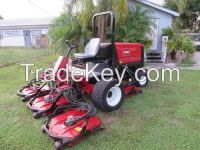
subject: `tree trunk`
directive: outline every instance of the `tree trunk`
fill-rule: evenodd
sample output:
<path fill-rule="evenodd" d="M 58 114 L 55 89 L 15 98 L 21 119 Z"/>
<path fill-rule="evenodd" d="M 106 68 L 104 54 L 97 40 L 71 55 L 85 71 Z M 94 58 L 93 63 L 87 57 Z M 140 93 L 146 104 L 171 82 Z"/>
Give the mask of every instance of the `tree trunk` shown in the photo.
<path fill-rule="evenodd" d="M 166 56 L 166 63 L 171 63 L 171 59 L 172 61 L 171 57 L 171 53 L 167 53 Z"/>
<path fill-rule="evenodd" d="M 106 17 L 102 16 L 98 18 L 98 30 L 99 28 L 98 32 L 98 36 L 101 40 L 102 43 L 105 42 L 105 18 Z"/>

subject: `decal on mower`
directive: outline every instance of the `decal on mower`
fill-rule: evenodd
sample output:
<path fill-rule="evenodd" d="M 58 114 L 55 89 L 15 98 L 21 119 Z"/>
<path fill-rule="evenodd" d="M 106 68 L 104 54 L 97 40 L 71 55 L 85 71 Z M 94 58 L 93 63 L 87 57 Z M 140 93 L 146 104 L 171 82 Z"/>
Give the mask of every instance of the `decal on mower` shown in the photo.
<path fill-rule="evenodd" d="M 130 56 L 130 51 L 131 50 L 127 49 L 123 51 L 123 55 L 126 56 Z"/>
<path fill-rule="evenodd" d="M 79 127 L 78 127 L 74 129 L 79 132 L 83 129 Z"/>

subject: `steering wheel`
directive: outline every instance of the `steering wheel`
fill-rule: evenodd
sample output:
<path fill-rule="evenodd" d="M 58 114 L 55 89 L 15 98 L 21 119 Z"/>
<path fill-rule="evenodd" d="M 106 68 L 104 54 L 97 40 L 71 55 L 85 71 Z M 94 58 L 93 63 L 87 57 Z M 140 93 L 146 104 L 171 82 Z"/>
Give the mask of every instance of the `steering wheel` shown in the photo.
<path fill-rule="evenodd" d="M 65 40 L 65 41 L 70 49 L 73 49 L 78 48 L 78 45 L 75 44 L 68 40 Z"/>

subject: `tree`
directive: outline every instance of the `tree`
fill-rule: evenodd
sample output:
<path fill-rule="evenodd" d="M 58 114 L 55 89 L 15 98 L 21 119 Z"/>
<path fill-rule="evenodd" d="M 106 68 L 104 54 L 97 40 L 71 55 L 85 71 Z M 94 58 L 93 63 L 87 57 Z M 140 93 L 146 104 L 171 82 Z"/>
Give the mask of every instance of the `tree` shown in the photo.
<path fill-rule="evenodd" d="M 0 14 L 0 20 L 4 19 L 3 18 Z"/>
<path fill-rule="evenodd" d="M 179 31 L 179 32 L 183 29 L 189 29 L 194 31 L 198 29 L 197 25 L 198 21 L 198 18 L 200 14 L 200 1 L 198 0 L 166 0 L 165 6 L 173 10 L 181 12 L 180 13 L 180 17 L 175 20 L 174 25 L 175 29 Z"/>
<path fill-rule="evenodd" d="M 65 40 L 70 40 L 75 43 L 79 45 L 79 50 L 83 49 L 83 48 L 85 44 L 90 38 L 92 34 L 91 29 L 91 23 L 90 21 L 94 12 L 94 6 L 92 1 L 90 0 L 81 0 L 83 1 L 77 0 L 71 0 L 66 4 L 66 8 L 64 12 L 59 17 L 54 20 L 50 28 L 49 33 L 50 49 L 52 49 L 58 53 L 62 53 L 66 52 L 67 46 Z"/>
<path fill-rule="evenodd" d="M 99 0 L 98 4 L 96 10 L 97 8 L 97 12 L 109 11 L 113 11 L 115 12 L 117 25 L 118 25 L 126 20 L 126 16 L 127 17 L 129 13 L 129 9 L 128 2 L 127 0 L 109 0 L 111 1 L 105 0 Z"/>
<path fill-rule="evenodd" d="M 148 35 L 151 35 L 151 26 L 155 25 L 153 21 L 151 16 L 151 12 L 149 9 L 145 9 L 139 4 L 137 4 L 134 8 L 130 8 L 128 17 L 127 17 L 125 21 L 127 23 L 119 25 L 116 31 L 116 40 L 120 41 L 129 42 L 135 42 L 142 43 L 146 46 L 145 47 L 146 50 L 151 47 L 152 43 L 153 42 L 149 39 Z"/>
<path fill-rule="evenodd" d="M 139 9 L 129 11 L 129 8 L 127 0 L 98 0 L 95 7 L 92 0 L 69 0 L 66 5 L 65 11 L 62 15 L 55 19 L 49 31 L 50 48 L 59 53 L 66 51 L 66 47 L 65 40 L 70 40 L 75 43 L 79 45 L 79 50 L 82 50 L 84 46 L 89 40 L 92 36 L 92 28 L 91 23 L 92 17 L 95 13 L 105 11 L 114 11 L 116 16 L 117 36 L 116 38 L 120 41 L 133 42 L 141 42 L 145 44 L 147 37 L 145 36 L 145 32 L 149 32 L 150 28 L 150 20 L 146 15 L 150 12 L 144 11 L 138 11 Z M 136 16 L 138 18 L 132 18 Z"/>

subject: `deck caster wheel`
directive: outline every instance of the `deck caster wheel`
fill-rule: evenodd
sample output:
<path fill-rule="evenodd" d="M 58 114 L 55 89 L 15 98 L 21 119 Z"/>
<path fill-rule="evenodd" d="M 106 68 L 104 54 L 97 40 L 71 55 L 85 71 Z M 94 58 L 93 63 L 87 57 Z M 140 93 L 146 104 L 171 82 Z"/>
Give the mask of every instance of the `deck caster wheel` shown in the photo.
<path fill-rule="evenodd" d="M 146 87 L 147 86 L 149 81 L 147 75 L 148 74 L 142 71 L 139 71 L 137 75 L 139 80 L 139 81 L 136 82 L 136 85 L 140 87 Z"/>
<path fill-rule="evenodd" d="M 35 113 L 34 111 L 33 116 L 35 119 L 38 119 L 42 116 L 36 112 Z"/>
<path fill-rule="evenodd" d="M 60 141 L 56 141 L 55 144 L 55 149 L 58 150 L 63 150 L 63 145 Z"/>
<path fill-rule="evenodd" d="M 45 130 L 45 126 L 43 124 L 41 128 L 42 133 L 43 133 L 47 132 Z"/>
<path fill-rule="evenodd" d="M 20 99 L 23 101 L 21 102 L 25 102 L 29 100 L 29 98 L 28 97 L 24 97 Z"/>
<path fill-rule="evenodd" d="M 100 130 L 104 130 L 105 128 L 105 127 L 102 123 L 99 129 Z"/>

